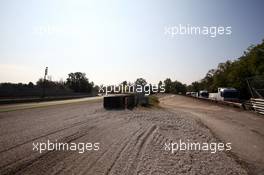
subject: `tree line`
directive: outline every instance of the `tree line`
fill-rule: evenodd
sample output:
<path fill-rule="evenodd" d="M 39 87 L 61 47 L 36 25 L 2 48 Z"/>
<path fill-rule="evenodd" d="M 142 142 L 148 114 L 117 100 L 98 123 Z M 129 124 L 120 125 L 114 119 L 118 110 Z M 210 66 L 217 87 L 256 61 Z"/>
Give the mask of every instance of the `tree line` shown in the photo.
<path fill-rule="evenodd" d="M 231 87 L 235 88 L 240 91 L 240 99 L 249 99 L 254 93 L 254 89 L 258 89 L 258 93 L 264 97 L 264 39 L 261 44 L 256 45 L 252 45 L 246 50 L 242 56 L 232 61 L 228 59 L 226 62 L 218 64 L 217 68 L 209 70 L 202 80 L 193 82 L 189 85 L 184 84 L 176 80 L 172 81 L 169 77 L 162 82 L 161 80 L 158 84 L 163 83 L 165 84 L 166 93 L 185 94 L 187 91 L 198 92 L 201 90 L 206 90 L 210 92 L 217 92 L 218 87 Z"/>
<path fill-rule="evenodd" d="M 219 63 L 217 68 L 209 70 L 203 79 L 194 82 L 189 85 L 184 84 L 179 81 L 175 80 L 174 81 L 167 77 L 164 81 L 159 81 L 158 86 L 164 84 L 166 93 L 184 94 L 188 91 L 192 91 L 197 92 L 201 90 L 207 90 L 210 92 L 216 92 L 218 87 L 232 87 L 238 89 L 240 92 L 240 96 L 242 99 L 246 99 L 250 98 L 252 94 L 250 93 L 248 83 L 250 82 L 246 81 L 251 77 L 259 77 L 263 81 L 255 82 L 256 87 L 258 85 L 260 89 L 264 90 L 264 39 L 261 44 L 256 45 L 252 45 L 246 50 L 242 56 L 234 60 L 233 61 L 229 60 L 224 63 Z M 19 84 L 9 83 L 0 83 L 0 97 L 26 95 L 30 96 L 39 95 L 42 91 L 44 86 L 51 95 L 61 95 L 77 93 L 83 93 L 97 95 L 99 87 L 96 85 L 86 77 L 85 73 L 77 72 L 68 74 L 68 77 L 66 81 L 56 81 L 40 79 L 36 82 L 36 85 L 31 82 L 27 84 L 17 83 Z M 133 83 L 135 84 L 146 85 L 147 81 L 143 78 L 139 78 Z M 134 84 L 124 80 L 121 84 L 125 85 Z"/>
<path fill-rule="evenodd" d="M 220 63 L 216 69 L 212 69 L 208 71 L 208 72 L 202 80 L 193 82 L 190 86 L 187 87 L 188 91 L 196 91 L 204 89 L 208 90 L 210 92 L 216 92 L 218 87 L 233 87 L 239 90 L 240 94 L 240 98 L 245 99 L 250 98 L 252 94 L 250 92 L 248 84 L 249 82 L 248 80 L 256 79 L 257 76 L 260 81 L 255 82 L 255 86 L 264 89 L 264 39 L 261 44 L 256 45 L 252 45 L 246 50 L 242 56 L 237 59 L 233 61 L 229 60 L 224 63 Z"/>
<path fill-rule="evenodd" d="M 74 73 L 69 73 L 66 81 L 52 81 L 51 78 L 46 79 L 40 78 L 35 84 L 31 82 L 27 84 L 19 83 L 0 83 L 0 97 L 2 98 L 25 97 L 36 97 L 43 96 L 44 91 L 46 96 L 59 96 L 70 95 L 83 94 L 96 95 L 98 87 L 94 85 L 94 83 L 87 78 L 85 73 L 80 72 L 76 72 Z"/>

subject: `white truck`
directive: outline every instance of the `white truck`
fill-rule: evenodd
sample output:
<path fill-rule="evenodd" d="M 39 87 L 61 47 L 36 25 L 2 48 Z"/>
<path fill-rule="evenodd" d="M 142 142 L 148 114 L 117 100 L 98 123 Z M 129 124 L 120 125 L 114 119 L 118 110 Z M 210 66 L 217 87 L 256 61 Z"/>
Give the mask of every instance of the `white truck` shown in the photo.
<path fill-rule="evenodd" d="M 220 87 L 219 89 L 218 87 L 218 92 L 216 93 L 209 93 L 209 98 L 214 100 L 221 101 L 227 101 L 238 102 L 239 100 L 239 92 L 238 90 L 234 88 L 224 87 Z"/>

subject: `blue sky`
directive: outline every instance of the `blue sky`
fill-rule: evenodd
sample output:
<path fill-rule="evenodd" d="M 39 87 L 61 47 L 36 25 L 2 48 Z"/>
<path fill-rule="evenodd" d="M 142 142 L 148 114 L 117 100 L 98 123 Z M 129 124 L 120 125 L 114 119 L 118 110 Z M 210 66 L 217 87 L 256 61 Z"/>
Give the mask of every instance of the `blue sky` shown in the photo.
<path fill-rule="evenodd" d="M 263 13 L 264 1 L 258 0 L 224 0 L 220 1 L 212 0 L 158 0 L 154 1 L 148 0 L 135 0 L 131 1 L 119 0 L 97 0 L 91 1 L 87 0 L 47 0 L 43 1 L 27 0 L 22 1 L 16 0 L 1 0 L 0 5 L 0 82 L 36 82 L 38 78 L 43 77 L 45 67 L 49 66 L 49 74 L 53 80 L 66 79 L 68 73 L 78 71 L 85 72 L 88 78 L 98 84 L 117 84 L 124 80 L 133 81 L 138 77 L 144 77 L 150 82 L 155 83 L 168 77 L 188 84 L 196 80 L 202 79 L 209 69 L 216 67 L 218 63 L 241 56 L 248 46 L 260 43 L 264 37 L 264 29 Z M 232 35 L 223 35 L 213 38 L 201 35 L 180 35 L 170 38 L 164 34 L 164 26 L 176 26 L 180 24 L 195 26 L 232 26 Z"/>

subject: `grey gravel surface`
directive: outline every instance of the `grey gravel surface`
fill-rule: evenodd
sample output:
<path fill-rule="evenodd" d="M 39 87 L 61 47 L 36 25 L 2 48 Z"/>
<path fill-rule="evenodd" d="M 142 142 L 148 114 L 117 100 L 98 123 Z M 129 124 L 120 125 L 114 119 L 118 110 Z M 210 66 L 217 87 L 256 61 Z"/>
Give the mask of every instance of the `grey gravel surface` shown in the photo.
<path fill-rule="evenodd" d="M 219 151 L 213 154 L 208 151 L 176 151 L 172 153 L 164 148 L 165 143 L 176 142 L 180 140 L 192 142 L 220 142 L 213 135 L 208 128 L 183 112 L 171 112 L 170 110 L 159 108 L 137 108 L 133 110 L 112 110 L 108 111 L 102 108 L 102 103 L 97 102 L 91 103 L 84 103 L 62 105 L 0 113 L 0 174 L 89 174 L 94 175 L 99 174 L 126 175 L 146 175 L 205 174 L 248 174 L 242 165 L 235 160 L 235 158 L 226 151 Z M 32 143 L 41 142 L 47 142 L 47 140 L 66 143 L 100 143 L 99 150 L 92 150 L 81 153 L 77 151 L 65 151 L 59 150 L 45 151 L 41 153 L 34 151 Z"/>

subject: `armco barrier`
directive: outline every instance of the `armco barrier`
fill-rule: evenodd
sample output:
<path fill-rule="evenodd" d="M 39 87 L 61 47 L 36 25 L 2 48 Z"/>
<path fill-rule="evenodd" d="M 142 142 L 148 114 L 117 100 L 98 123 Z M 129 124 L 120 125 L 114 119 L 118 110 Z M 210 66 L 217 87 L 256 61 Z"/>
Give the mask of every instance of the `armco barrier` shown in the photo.
<path fill-rule="evenodd" d="M 190 97 L 200 100 L 212 103 L 216 103 L 221 105 L 228 106 L 236 108 L 241 108 L 242 110 L 243 106 L 242 103 L 233 102 L 227 101 L 222 101 L 214 99 L 207 98 L 197 97 L 191 96 L 187 96 L 185 97 Z"/>
<path fill-rule="evenodd" d="M 252 111 L 252 110 L 260 114 L 264 115 L 264 99 L 258 98 L 251 98 L 250 100 L 243 103 L 239 103 L 226 101 L 219 101 L 208 98 L 202 98 L 198 97 L 188 96 L 189 97 L 193 97 L 193 98 L 201 100 L 215 103 L 220 104 L 237 108 L 242 108 L 240 109 L 248 110 Z"/>

